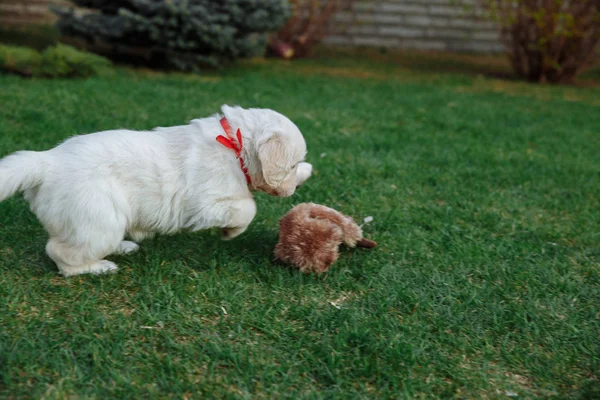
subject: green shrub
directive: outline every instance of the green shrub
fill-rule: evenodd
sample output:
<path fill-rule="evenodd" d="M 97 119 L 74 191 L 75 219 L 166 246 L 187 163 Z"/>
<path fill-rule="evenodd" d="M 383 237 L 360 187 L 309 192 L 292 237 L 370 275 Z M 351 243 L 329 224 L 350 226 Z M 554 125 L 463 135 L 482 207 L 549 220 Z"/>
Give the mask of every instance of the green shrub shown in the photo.
<path fill-rule="evenodd" d="M 40 75 L 50 77 L 86 77 L 105 73 L 110 69 L 111 65 L 109 60 L 98 55 L 78 50 L 70 46 L 59 44 L 59 45 L 47 48 L 42 54 L 42 63 L 40 67 Z"/>
<path fill-rule="evenodd" d="M 485 6 L 489 16 L 500 26 L 502 39 L 514 70 L 518 75 L 531 81 L 556 83 L 571 82 L 589 62 L 600 40 L 600 0 L 478 0 Z"/>
<path fill-rule="evenodd" d="M 18 46 L 9 46 L 0 44 L 0 68 L 5 71 L 13 73 L 16 73 L 27 76 L 33 76 L 40 68 L 42 61 L 42 57 L 41 53 L 31 48 Z"/>
<path fill-rule="evenodd" d="M 288 0 L 74 0 L 75 4 L 97 11 L 80 15 L 69 9 L 54 9 L 60 17 L 58 25 L 62 35 L 86 39 L 92 50 L 104 52 L 108 46 L 108 54 L 115 57 L 132 57 L 136 61 L 142 61 L 152 66 L 163 66 L 184 70 L 196 70 L 203 65 L 219 66 L 239 58 L 264 54 L 268 33 L 277 30 L 291 14 Z"/>
<path fill-rule="evenodd" d="M 65 77 L 86 77 L 105 73 L 110 70 L 111 64 L 109 60 L 97 55 L 81 51 L 67 45 L 59 44 L 55 46 L 49 47 L 41 53 L 31 48 L 16 46 L 0 45 L 0 69 L 7 72 L 19 74 L 25 76 L 54 78 Z"/>

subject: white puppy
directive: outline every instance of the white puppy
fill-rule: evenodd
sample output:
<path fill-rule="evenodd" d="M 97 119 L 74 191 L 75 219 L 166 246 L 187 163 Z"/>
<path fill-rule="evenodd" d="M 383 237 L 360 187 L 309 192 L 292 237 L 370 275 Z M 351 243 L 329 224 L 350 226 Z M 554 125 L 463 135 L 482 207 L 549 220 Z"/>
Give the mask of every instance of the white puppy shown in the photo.
<path fill-rule="evenodd" d="M 116 270 L 117 265 L 102 258 L 114 253 L 128 253 L 139 249 L 136 243 L 123 240 L 126 235 L 138 242 L 157 233 L 169 234 L 184 229 L 195 231 L 215 227 L 222 228 L 222 238 L 230 239 L 244 232 L 256 214 L 256 206 L 250 190 L 259 190 L 277 196 L 289 196 L 311 175 L 312 165 L 303 162 L 306 152 L 306 143 L 298 128 L 287 118 L 273 110 L 222 106 L 222 114 L 191 121 L 188 125 L 156 129 L 144 132 L 125 130 L 114 130 L 73 137 L 53 149 L 42 152 L 21 151 L 0 160 L 0 201 L 19 191 L 24 191 L 24 196 L 51 237 L 45 249 L 64 276 L 88 273 L 100 273 Z"/>

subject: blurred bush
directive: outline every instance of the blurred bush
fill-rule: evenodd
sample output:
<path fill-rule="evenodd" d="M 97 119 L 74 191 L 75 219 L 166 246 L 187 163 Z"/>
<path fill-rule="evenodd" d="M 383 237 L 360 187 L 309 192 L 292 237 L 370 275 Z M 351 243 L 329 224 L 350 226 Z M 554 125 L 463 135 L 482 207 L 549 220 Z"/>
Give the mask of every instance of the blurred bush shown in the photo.
<path fill-rule="evenodd" d="M 60 16 L 58 27 L 64 36 L 84 39 L 89 49 L 151 66 L 175 68 L 182 70 L 197 70 L 203 66 L 220 66 L 237 58 L 264 55 L 269 32 L 277 31 L 290 15 L 290 6 L 287 0 L 87 0 L 73 0 L 77 6 L 89 8 L 94 12 L 78 13 L 71 9 L 56 8 L 55 12 Z"/>
<path fill-rule="evenodd" d="M 600 41 L 600 0 L 480 0 L 493 20 L 498 23 L 501 29 L 501 36 L 515 72 L 520 76 L 534 82 L 566 83 L 572 81 L 590 61 Z"/>
<path fill-rule="evenodd" d="M 111 68 L 111 64 L 109 60 L 97 55 L 80 51 L 72 47 L 61 44 L 47 48 L 42 52 L 27 47 L 0 45 L 0 70 L 25 76 L 32 77 L 62 78 L 87 77 L 102 74 L 106 74 Z"/>
<path fill-rule="evenodd" d="M 332 24 L 332 19 L 339 10 L 350 8 L 354 0 L 290 0 L 292 7 L 292 15 L 279 32 L 271 37 L 269 48 L 271 53 L 277 56 L 287 59 L 295 57 L 303 57 L 309 54 L 314 47 L 324 38 Z"/>

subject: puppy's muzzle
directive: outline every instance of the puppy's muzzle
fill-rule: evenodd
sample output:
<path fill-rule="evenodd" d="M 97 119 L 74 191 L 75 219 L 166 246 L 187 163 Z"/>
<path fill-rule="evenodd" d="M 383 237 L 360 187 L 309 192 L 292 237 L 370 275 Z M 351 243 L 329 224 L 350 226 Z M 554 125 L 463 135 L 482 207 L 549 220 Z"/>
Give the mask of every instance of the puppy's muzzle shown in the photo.
<path fill-rule="evenodd" d="M 296 189 L 300 187 L 312 174 L 312 166 L 310 163 L 302 162 L 298 165 L 296 174 L 297 182 Z"/>

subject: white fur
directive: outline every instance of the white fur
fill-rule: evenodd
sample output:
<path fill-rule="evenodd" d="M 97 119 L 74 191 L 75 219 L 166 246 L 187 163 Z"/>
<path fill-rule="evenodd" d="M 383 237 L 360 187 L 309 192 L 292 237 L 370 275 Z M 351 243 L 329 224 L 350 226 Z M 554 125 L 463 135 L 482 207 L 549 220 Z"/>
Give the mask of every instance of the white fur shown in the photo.
<path fill-rule="evenodd" d="M 23 191 L 26 199 L 51 237 L 45 249 L 64 276 L 115 271 L 117 265 L 102 258 L 114 253 L 126 254 L 139 249 L 136 243 L 123 240 L 126 235 L 138 241 L 157 233 L 168 234 L 185 229 L 194 231 L 215 227 L 222 228 L 223 239 L 230 239 L 244 232 L 256 214 L 256 206 L 250 190 L 260 190 L 277 196 L 289 196 L 311 175 L 312 167 L 303 161 L 306 151 L 306 144 L 298 128 L 286 117 L 271 110 L 223 106 L 222 110 L 234 132 L 240 127 L 243 137 L 243 156 L 252 179 L 252 187 L 248 186 L 235 154 L 216 141 L 217 136 L 223 134 L 218 115 L 192 121 L 187 125 L 144 131 L 114 130 L 73 137 L 53 149 L 42 152 L 18 152 L 0 160 L 0 201 L 19 191 Z"/>
<path fill-rule="evenodd" d="M 301 162 L 298 166 L 297 175 L 296 173 L 297 179 L 297 184 L 298 186 L 304 183 L 312 174 L 312 165 L 308 163 L 304 162 Z"/>

